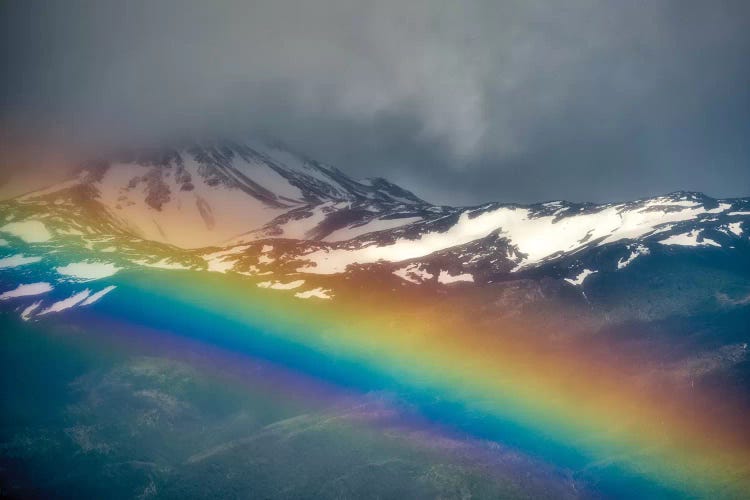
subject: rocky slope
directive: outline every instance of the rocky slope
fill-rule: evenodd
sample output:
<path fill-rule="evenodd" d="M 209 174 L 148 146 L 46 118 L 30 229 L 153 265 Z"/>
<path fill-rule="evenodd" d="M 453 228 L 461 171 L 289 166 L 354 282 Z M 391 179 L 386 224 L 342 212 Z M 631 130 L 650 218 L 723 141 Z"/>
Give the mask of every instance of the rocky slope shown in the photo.
<path fill-rule="evenodd" d="M 210 143 L 175 149 L 124 154 L 87 165 L 67 182 L 0 203 L 0 307 L 31 321 L 93 304 L 109 293 L 117 293 L 106 281 L 114 274 L 142 269 L 229 273 L 245 276 L 249 285 L 313 301 L 364 300 L 374 292 L 459 306 L 487 321 L 524 321 L 545 332 L 573 317 L 579 332 L 605 332 L 631 322 L 668 322 L 695 315 L 724 315 L 748 310 L 750 293 L 750 199 L 717 200 L 699 193 L 681 192 L 636 201 L 595 205 L 557 201 L 528 205 L 494 203 L 473 207 L 436 206 L 381 178 L 357 182 L 338 170 L 274 146 L 258 144 Z M 734 355 L 721 357 L 721 365 L 744 363 L 746 333 L 736 322 L 730 335 L 711 344 L 711 349 L 731 349 Z M 714 351 L 691 350 L 689 355 L 712 356 Z"/>

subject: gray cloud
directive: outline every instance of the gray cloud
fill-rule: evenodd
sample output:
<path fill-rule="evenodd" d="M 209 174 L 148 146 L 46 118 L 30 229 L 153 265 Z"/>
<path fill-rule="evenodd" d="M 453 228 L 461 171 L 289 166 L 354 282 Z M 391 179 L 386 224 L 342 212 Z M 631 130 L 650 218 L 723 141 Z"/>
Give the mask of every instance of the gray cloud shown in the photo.
<path fill-rule="evenodd" d="M 2 4 L 5 39 L 2 114 L 4 143 L 11 147 L 19 140 L 32 150 L 64 146 L 75 151 L 164 140 L 186 134 L 238 135 L 264 132 L 359 176 L 386 176 L 435 201 L 468 203 L 488 200 L 525 201 L 558 198 L 597 200 L 638 197 L 676 189 L 697 189 L 719 196 L 750 194 L 750 6 L 744 1 L 659 0 L 634 2 L 573 0 L 567 2 L 513 1 L 461 2 L 406 0 L 364 1 L 340 0 L 212 2 L 193 1 L 121 2 L 71 0 L 67 2 L 6 2 Z"/>

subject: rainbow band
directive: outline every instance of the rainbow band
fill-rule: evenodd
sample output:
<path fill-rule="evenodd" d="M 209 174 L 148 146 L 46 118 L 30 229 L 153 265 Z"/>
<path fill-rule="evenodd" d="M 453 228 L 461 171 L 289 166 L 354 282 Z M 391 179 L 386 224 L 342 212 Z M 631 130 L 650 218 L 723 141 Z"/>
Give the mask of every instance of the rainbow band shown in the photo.
<path fill-rule="evenodd" d="M 675 496 L 742 497 L 750 486 L 750 451 L 740 415 L 728 414 L 701 413 L 701 406 L 676 395 L 624 384 L 616 367 L 605 360 L 594 363 L 582 353 L 563 350 L 550 351 L 527 337 L 503 335 L 478 327 L 474 322 L 450 314 L 436 322 L 435 312 L 412 305 L 353 300 L 311 304 L 278 292 L 259 291 L 244 278 L 205 273 L 156 271 L 117 275 L 118 292 L 97 305 L 97 313 L 113 320 L 155 328 L 211 344 L 231 352 L 251 354 L 341 386 L 361 390 L 394 389 L 419 405 L 425 415 L 436 421 L 456 425 L 473 434 L 493 438 L 556 465 L 577 469 L 605 461 L 611 474 L 637 479 L 632 484 L 661 488 Z"/>

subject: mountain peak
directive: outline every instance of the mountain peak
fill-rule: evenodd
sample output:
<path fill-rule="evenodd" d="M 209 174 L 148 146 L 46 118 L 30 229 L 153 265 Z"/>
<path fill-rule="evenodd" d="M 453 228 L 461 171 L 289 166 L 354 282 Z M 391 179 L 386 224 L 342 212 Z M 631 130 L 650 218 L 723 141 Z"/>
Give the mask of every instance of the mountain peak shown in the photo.
<path fill-rule="evenodd" d="M 100 205 L 107 218 L 115 221 L 126 230 L 140 237 L 188 248 L 218 244 L 233 237 L 266 227 L 279 217 L 286 220 L 293 215 L 314 213 L 313 206 L 348 204 L 354 207 L 349 216 L 327 226 L 332 231 L 343 228 L 340 223 L 352 224 L 365 222 L 375 214 L 382 214 L 407 205 L 424 206 L 429 205 L 410 192 L 384 179 L 376 179 L 369 182 L 357 182 L 335 167 L 325 165 L 282 147 L 277 143 L 266 144 L 256 141 L 205 140 L 183 142 L 167 146 L 122 150 L 83 165 L 76 177 L 56 186 L 26 195 L 27 200 L 74 188 L 77 198 L 83 196 Z M 316 231 L 323 238 L 327 232 Z"/>

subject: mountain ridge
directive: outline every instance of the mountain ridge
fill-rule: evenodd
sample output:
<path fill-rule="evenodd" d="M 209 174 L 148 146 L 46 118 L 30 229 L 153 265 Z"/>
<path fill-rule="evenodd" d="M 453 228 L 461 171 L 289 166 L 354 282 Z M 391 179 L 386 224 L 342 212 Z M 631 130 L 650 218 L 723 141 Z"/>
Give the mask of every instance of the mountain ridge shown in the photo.
<path fill-rule="evenodd" d="M 292 315 L 308 311 L 349 311 L 364 307 L 377 311 L 379 324 L 392 326 L 415 316 L 425 324 L 463 317 L 501 337 L 510 331 L 556 349 L 600 349 L 615 358 L 637 352 L 642 364 L 628 369 L 636 382 L 643 373 L 657 374 L 660 382 L 688 392 L 701 385 L 708 393 L 723 387 L 737 387 L 745 395 L 750 368 L 747 324 L 750 290 L 750 198 L 715 199 L 700 193 L 683 191 L 632 201 L 597 204 L 554 201 L 533 204 L 489 203 L 468 207 L 441 206 L 410 198 L 386 181 L 350 182 L 334 175 L 310 182 L 315 199 L 305 198 L 302 188 L 281 180 L 267 162 L 228 164 L 260 176 L 230 177 L 232 169 L 202 170 L 198 162 L 182 161 L 189 181 L 172 155 L 167 168 L 119 163 L 77 175 L 63 184 L 0 203 L 0 315 L 9 321 L 50 324 L 106 313 L 108 306 L 126 300 L 135 312 L 141 305 L 130 287 L 133 281 L 166 289 L 188 283 L 199 304 L 217 300 L 212 289 L 222 282 L 236 292 L 237 302 L 263 297 L 285 301 Z M 177 246 L 175 236 L 187 239 L 212 235 L 195 246 Z M 294 172 L 308 167 L 273 160 L 274 166 Z M 169 186 L 169 199 L 162 195 L 154 176 Z M 316 183 L 329 179 L 327 190 Z M 201 212 L 198 195 L 206 202 Z M 750 409 L 750 398 L 740 402 Z M 171 310 L 158 313 L 170 318 Z M 190 181 L 194 188 L 181 190 Z"/>
<path fill-rule="evenodd" d="M 677 191 L 661 196 L 614 203 L 575 203 L 559 200 L 528 204 L 494 202 L 462 208 L 431 204 L 383 178 L 355 181 L 337 169 L 274 146 L 255 143 L 251 146 L 230 142 L 219 142 L 174 149 L 151 149 L 127 153 L 84 165 L 72 179 L 52 187 L 25 194 L 5 203 L 37 206 L 42 211 L 49 205 L 69 219 L 84 213 L 107 231 L 184 248 L 234 247 L 268 239 L 292 240 L 289 261 L 305 256 L 310 265 L 297 267 L 300 273 L 340 273 L 350 264 L 367 264 L 379 261 L 412 262 L 436 254 L 452 254 L 463 268 L 476 269 L 478 263 L 502 272 L 518 272 L 580 251 L 620 241 L 635 248 L 644 241 L 682 247 L 722 246 L 715 241 L 747 235 L 744 225 L 750 210 L 749 198 L 716 199 L 695 191 Z M 637 256 L 618 258 L 618 266 L 627 266 Z M 459 260 L 457 252 L 461 248 L 467 259 Z"/>

